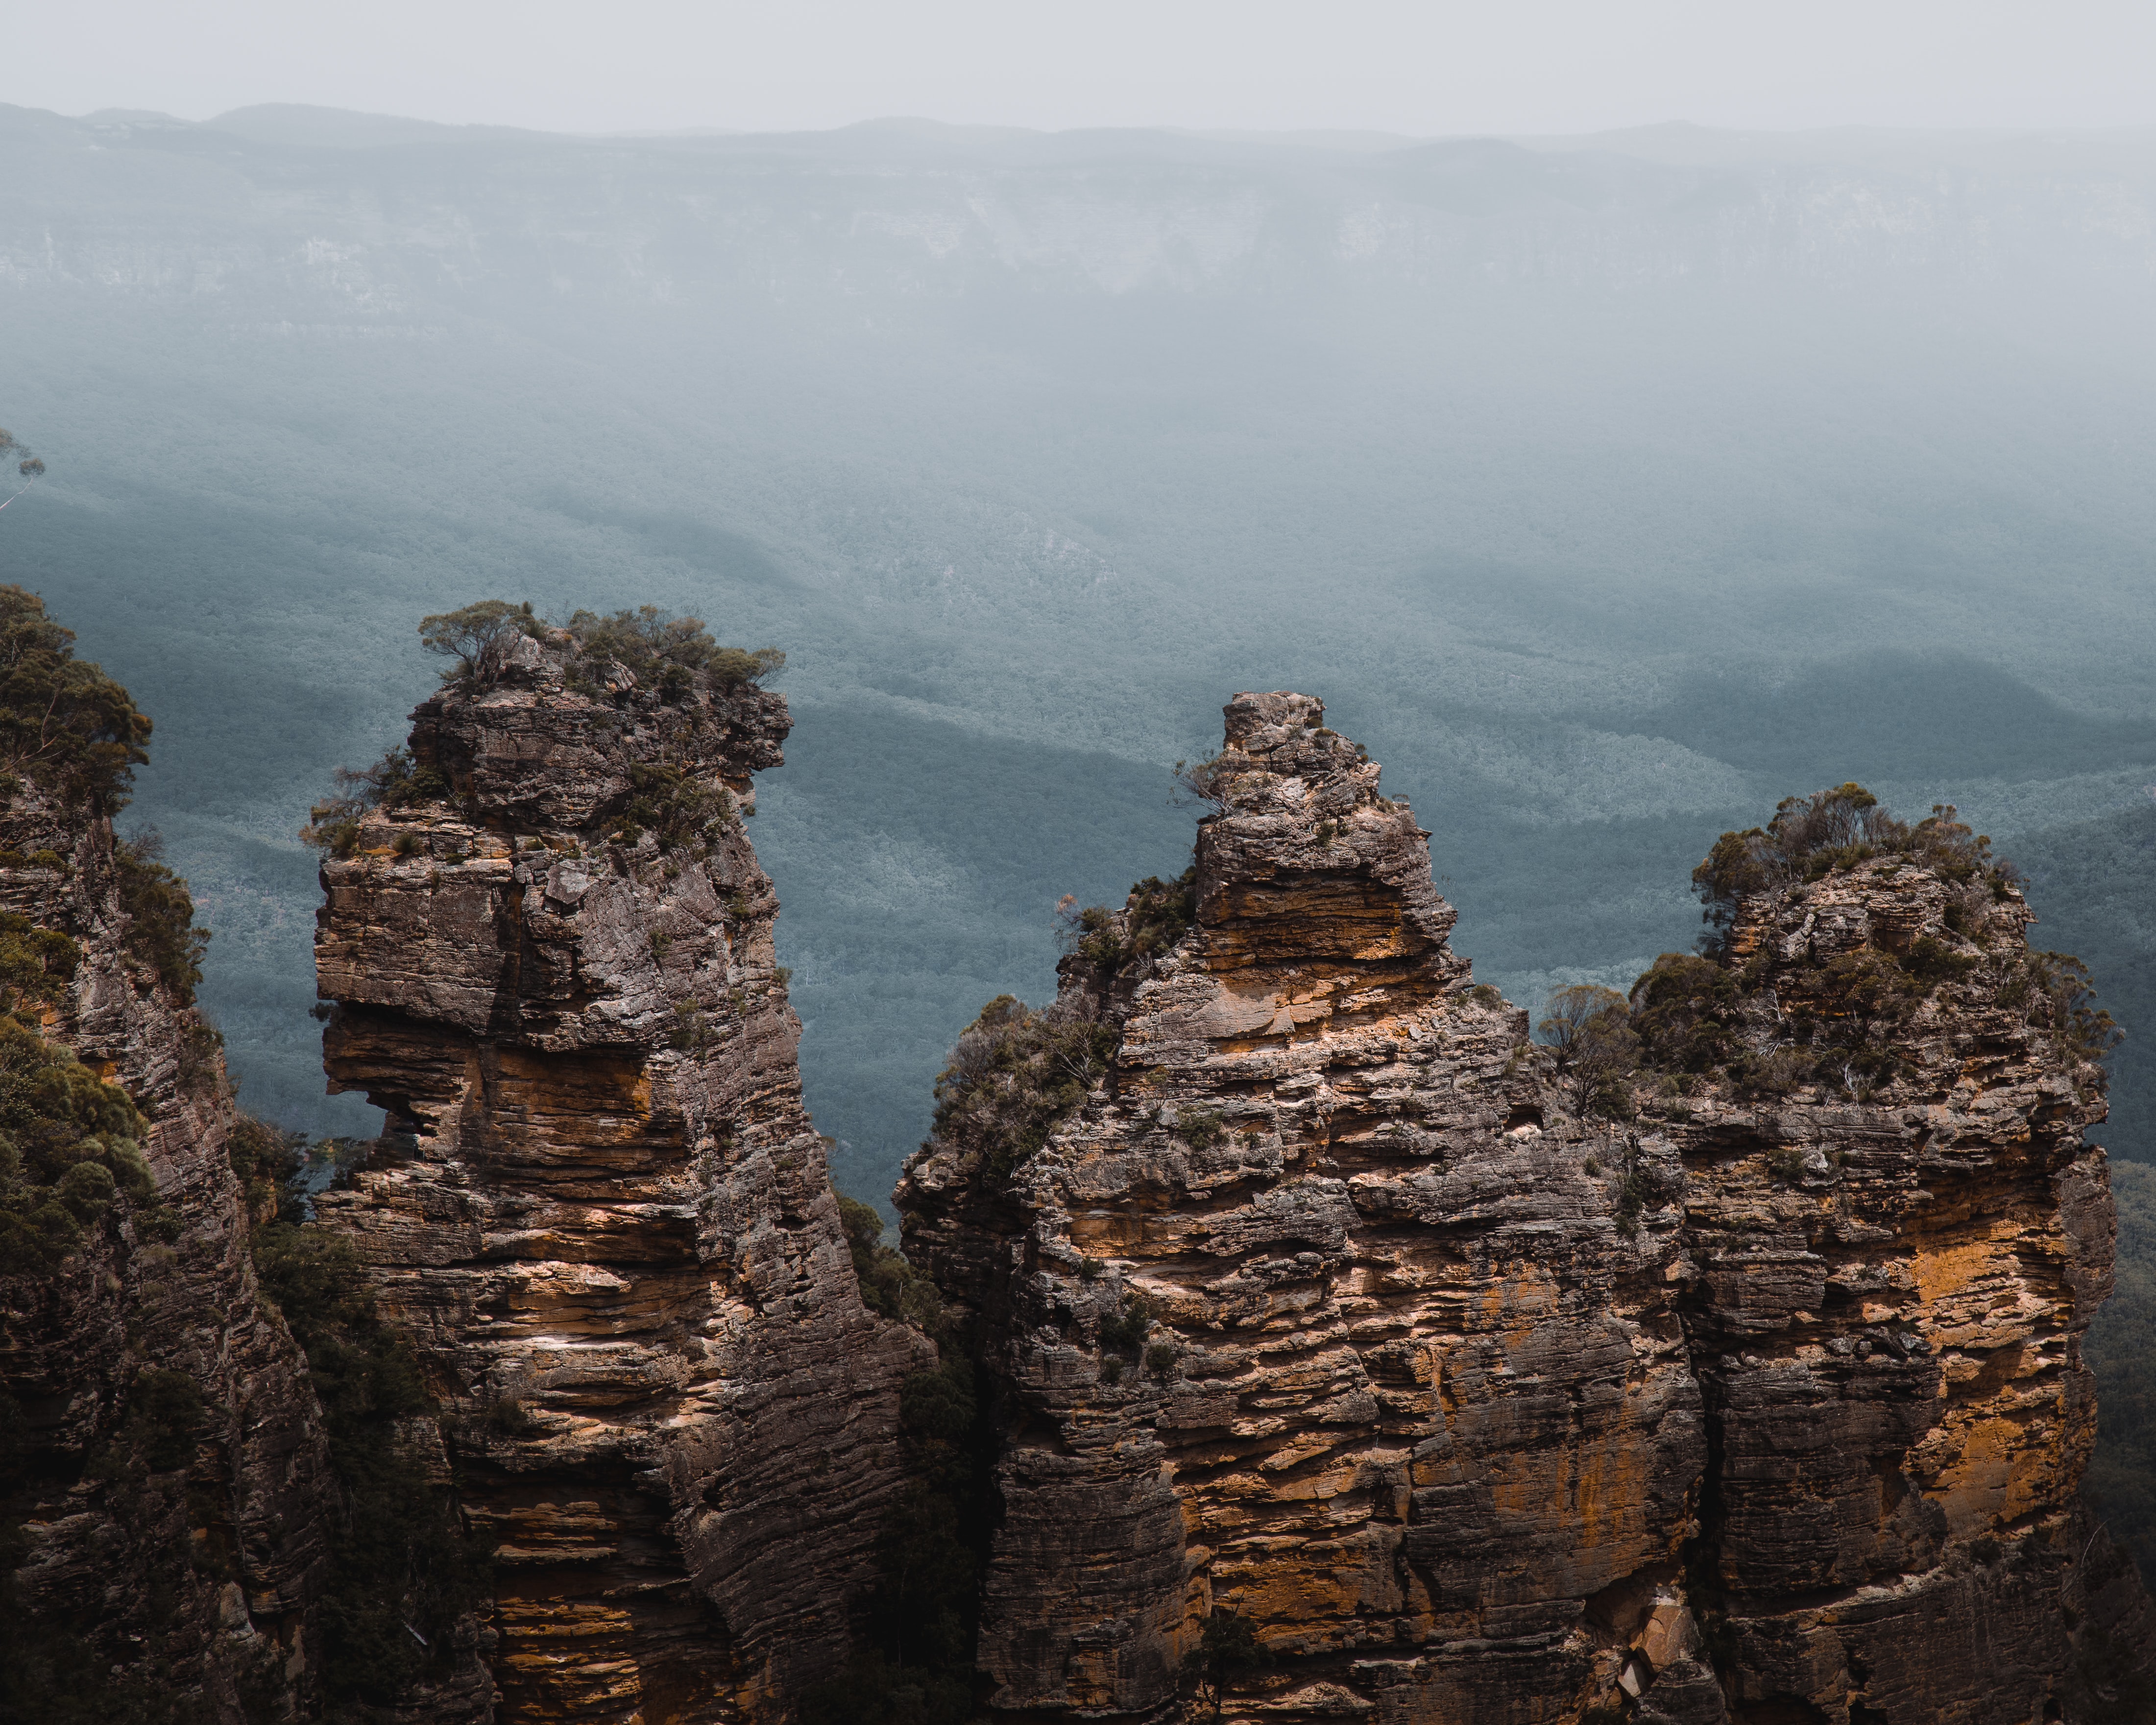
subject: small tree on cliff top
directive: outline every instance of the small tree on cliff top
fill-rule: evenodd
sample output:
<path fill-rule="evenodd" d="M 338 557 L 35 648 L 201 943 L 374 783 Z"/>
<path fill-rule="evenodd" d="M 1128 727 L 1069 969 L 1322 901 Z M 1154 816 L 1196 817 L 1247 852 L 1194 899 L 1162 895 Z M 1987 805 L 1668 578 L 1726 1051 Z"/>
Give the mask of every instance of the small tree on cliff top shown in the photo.
<path fill-rule="evenodd" d="M 74 634 L 50 619 L 39 597 L 11 584 L 0 587 L 0 767 L 27 776 L 59 794 L 82 798 L 95 814 L 110 814 L 126 804 L 134 765 L 146 763 L 151 721 L 135 709 L 126 690 L 91 663 L 78 660 L 73 655 Z"/>
<path fill-rule="evenodd" d="M 424 617 L 418 628 L 426 650 L 459 660 L 458 667 L 444 672 L 445 680 L 465 679 L 486 682 L 497 674 L 510 648 L 536 621 L 529 601 L 518 607 L 500 600 L 484 600 L 449 613 Z"/>

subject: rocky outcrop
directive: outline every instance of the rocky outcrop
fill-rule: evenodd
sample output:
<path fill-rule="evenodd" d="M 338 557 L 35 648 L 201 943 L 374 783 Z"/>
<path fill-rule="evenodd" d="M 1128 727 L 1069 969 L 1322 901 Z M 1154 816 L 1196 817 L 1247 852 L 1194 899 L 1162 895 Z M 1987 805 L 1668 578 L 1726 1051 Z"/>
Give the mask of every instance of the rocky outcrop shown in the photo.
<path fill-rule="evenodd" d="M 1682 960 L 1599 1029 L 1622 1057 L 1596 1086 L 1530 1041 L 1528 1016 L 1471 981 L 1413 814 L 1305 696 L 1237 696 L 1222 753 L 1197 779 L 1219 811 L 1200 824 L 1186 927 L 1162 921 L 1160 882 L 1079 927 L 1056 1006 L 1037 1016 L 1003 1008 L 962 1043 L 940 1089 L 939 1127 L 899 1186 L 906 1246 L 964 1316 L 997 1400 L 1002 1516 L 988 1553 L 979 1651 L 997 1717 L 1167 1720 L 1210 1667 L 1229 1717 L 1273 1722 L 1660 1720 L 2005 1721 L 2083 1717 L 2148 1640 L 2140 1587 L 2076 1505 L 2094 1409 L 2078 1343 L 2107 1286 L 2112 1237 L 2103 1155 L 2082 1136 L 2102 1115 L 2102 1074 L 2067 987 L 2025 947 L 2027 910 L 2010 880 L 1949 835 L 1740 893 L 1717 961 Z M 1241 1661 L 1205 1625 L 1249 1623 L 1265 1662 Z M 1091 1045 L 1103 1053 L 1060 1094 L 1043 1075 Z M 1055 1120 L 1023 1141 L 994 1123 L 1035 1119 Z"/>
<path fill-rule="evenodd" d="M 506 1718 L 668 1722 L 773 1718 L 843 1658 L 883 1506 L 897 1483 L 897 1389 L 918 1344 L 864 1308 L 794 1059 L 798 1031 L 771 947 L 777 901 L 745 834 L 755 771 L 778 764 L 789 721 L 783 699 L 694 654 L 627 665 L 559 630 L 535 636 L 417 709 L 407 779 L 351 815 L 322 870 L 318 987 L 336 1006 L 325 1042 L 332 1087 L 362 1091 L 390 1115 L 383 1153 L 321 1204 L 322 1217 L 359 1243 L 384 1307 L 419 1348 L 470 1517 L 495 1538 L 495 1673 Z"/>
<path fill-rule="evenodd" d="M 141 854 L 117 850 L 105 798 L 86 789 L 74 770 L 141 721 L 120 690 L 66 655 L 67 637 L 18 588 L 0 595 L 11 678 L 0 716 L 13 759 L 0 824 L 0 942 L 10 1017 L 0 1023 L 0 1204 L 11 1231 L 0 1286 L 0 1566 L 8 1598 L 0 1637 L 0 1712 L 13 1717 L 122 1717 L 264 1722 L 303 1715 L 318 1696 L 319 1645 L 311 1620 L 341 1509 L 305 1361 L 257 1286 L 249 1250 L 250 1209 L 228 1151 L 237 1118 L 215 1034 L 189 1004 L 184 889 Z M 122 862 L 144 870 L 161 903 L 129 905 Z M 57 1188 L 78 1225 L 72 1235 L 43 1196 L 59 1163 L 74 1163 Z M 67 708 L 97 709 L 71 737 Z"/>

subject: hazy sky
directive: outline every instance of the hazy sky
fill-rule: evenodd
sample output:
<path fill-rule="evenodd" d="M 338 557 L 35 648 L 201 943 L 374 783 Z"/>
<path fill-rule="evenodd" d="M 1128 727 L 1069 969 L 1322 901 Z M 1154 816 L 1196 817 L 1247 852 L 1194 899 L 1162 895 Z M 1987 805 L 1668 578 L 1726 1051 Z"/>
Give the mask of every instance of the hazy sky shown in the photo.
<path fill-rule="evenodd" d="M 2131 0 L 69 0 L 10 8 L 0 100 L 76 114 L 106 107 L 153 108 L 195 120 L 259 101 L 307 102 L 432 118 L 574 131 L 820 128 L 889 114 L 1052 128 L 1157 124 L 1206 128 L 1367 128 L 1415 133 L 1575 131 L 1681 118 L 1716 126 L 2084 126 L 2156 125 L 2156 5 Z"/>

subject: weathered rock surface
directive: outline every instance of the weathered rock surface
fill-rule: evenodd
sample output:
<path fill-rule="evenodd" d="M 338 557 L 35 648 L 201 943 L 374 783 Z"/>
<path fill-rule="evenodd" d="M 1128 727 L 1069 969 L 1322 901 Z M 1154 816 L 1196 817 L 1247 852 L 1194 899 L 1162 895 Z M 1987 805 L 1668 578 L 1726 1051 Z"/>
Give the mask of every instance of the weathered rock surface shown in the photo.
<path fill-rule="evenodd" d="M 907 1249 L 964 1312 L 999 1400 L 1001 1519 L 989 1557 L 980 1652 L 998 1717 L 1173 1718 L 1209 1612 L 1247 1617 L 1273 1661 L 1230 1679 L 1229 1717 L 1275 1722 L 1553 1722 L 1619 1707 L 1645 1720 L 2006 1721 L 2092 1717 L 2092 1669 L 2148 1641 L 2148 1601 L 2075 1499 L 2094 1415 L 2078 1342 L 2107 1287 L 2112 1237 L 2103 1155 L 2082 1136 L 2103 1113 L 2101 1072 L 2014 999 L 2029 912 L 2010 887 L 1948 916 L 1949 885 L 1925 867 L 1876 860 L 1745 902 L 1730 942 L 1760 1046 L 1785 1040 L 1821 964 L 1857 948 L 1900 956 L 1929 937 L 1957 971 L 1891 1032 L 1899 1072 L 1876 1085 L 1788 1085 L 1778 1100 L 1746 1100 L 1722 1077 L 1635 1085 L 1630 1121 L 1576 1117 L 1523 1014 L 1471 982 L 1413 815 L 1307 696 L 1237 696 L 1196 850 L 1196 923 L 1163 955 L 1118 963 L 1083 949 L 1065 961 L 1058 1017 L 1105 1019 L 1118 1041 L 1110 1069 L 1036 1153 L 1004 1175 L 978 1145 L 932 1140 L 899 1186 Z"/>
<path fill-rule="evenodd" d="M 618 664 L 593 684 L 567 636 L 522 642 L 496 682 L 443 692 L 414 713 L 413 757 L 440 774 L 449 796 L 367 814 L 349 854 L 325 862 L 317 955 L 320 993 L 338 1003 L 325 1044 L 333 1086 L 362 1091 L 390 1113 L 391 1149 L 321 1204 L 325 1220 L 351 1231 L 372 1267 L 382 1305 L 422 1351 L 470 1516 L 498 1536 L 495 1672 L 506 1719 L 677 1722 L 773 1718 L 842 1657 L 883 1507 L 897 1481 L 897 1389 L 920 1343 L 865 1310 L 794 1062 L 799 1029 L 772 956 L 776 900 L 742 829 L 755 770 L 777 764 L 789 720 L 780 696 L 677 675 L 662 695 Z"/>
<path fill-rule="evenodd" d="M 66 992 L 44 1014 L 44 1033 L 129 1096 L 149 1124 L 142 1146 L 172 1238 L 149 1233 L 141 1206 L 123 1204 L 86 1230 L 81 1250 L 45 1272 L 0 1276 L 0 1385 L 13 1399 L 0 1439 L 4 1519 L 21 1527 L 6 1639 L 78 1705 L 131 1696 L 145 1707 L 185 1700 L 192 1717 L 225 1722 L 293 1718 L 314 1705 L 318 1648 L 310 1620 L 341 1507 L 306 1364 L 274 1309 L 259 1296 L 248 1248 L 252 1217 L 227 1150 L 235 1111 L 213 1034 L 130 945 L 131 919 L 119 896 L 110 822 L 74 801 L 18 784 L 0 819 L 0 909 L 72 937 L 82 955 Z M 180 1373 L 203 1397 L 202 1424 L 167 1466 L 145 1458 L 140 1440 L 144 1373 Z M 11 1102 L 28 1080 L 8 1071 Z"/>

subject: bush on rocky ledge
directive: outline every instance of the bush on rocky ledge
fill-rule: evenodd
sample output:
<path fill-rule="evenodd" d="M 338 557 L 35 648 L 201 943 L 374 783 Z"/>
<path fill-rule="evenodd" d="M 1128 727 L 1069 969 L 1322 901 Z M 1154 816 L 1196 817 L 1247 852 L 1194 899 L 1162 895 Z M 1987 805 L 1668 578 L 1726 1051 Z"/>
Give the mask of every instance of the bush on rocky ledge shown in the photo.
<path fill-rule="evenodd" d="M 1010 995 L 992 999 L 956 1045 L 935 1086 L 934 1132 L 944 1142 L 979 1154 L 991 1175 L 1004 1177 L 1030 1158 L 1105 1073 L 1119 1040 L 1116 1028 L 1055 1006 L 1036 1011 Z"/>

